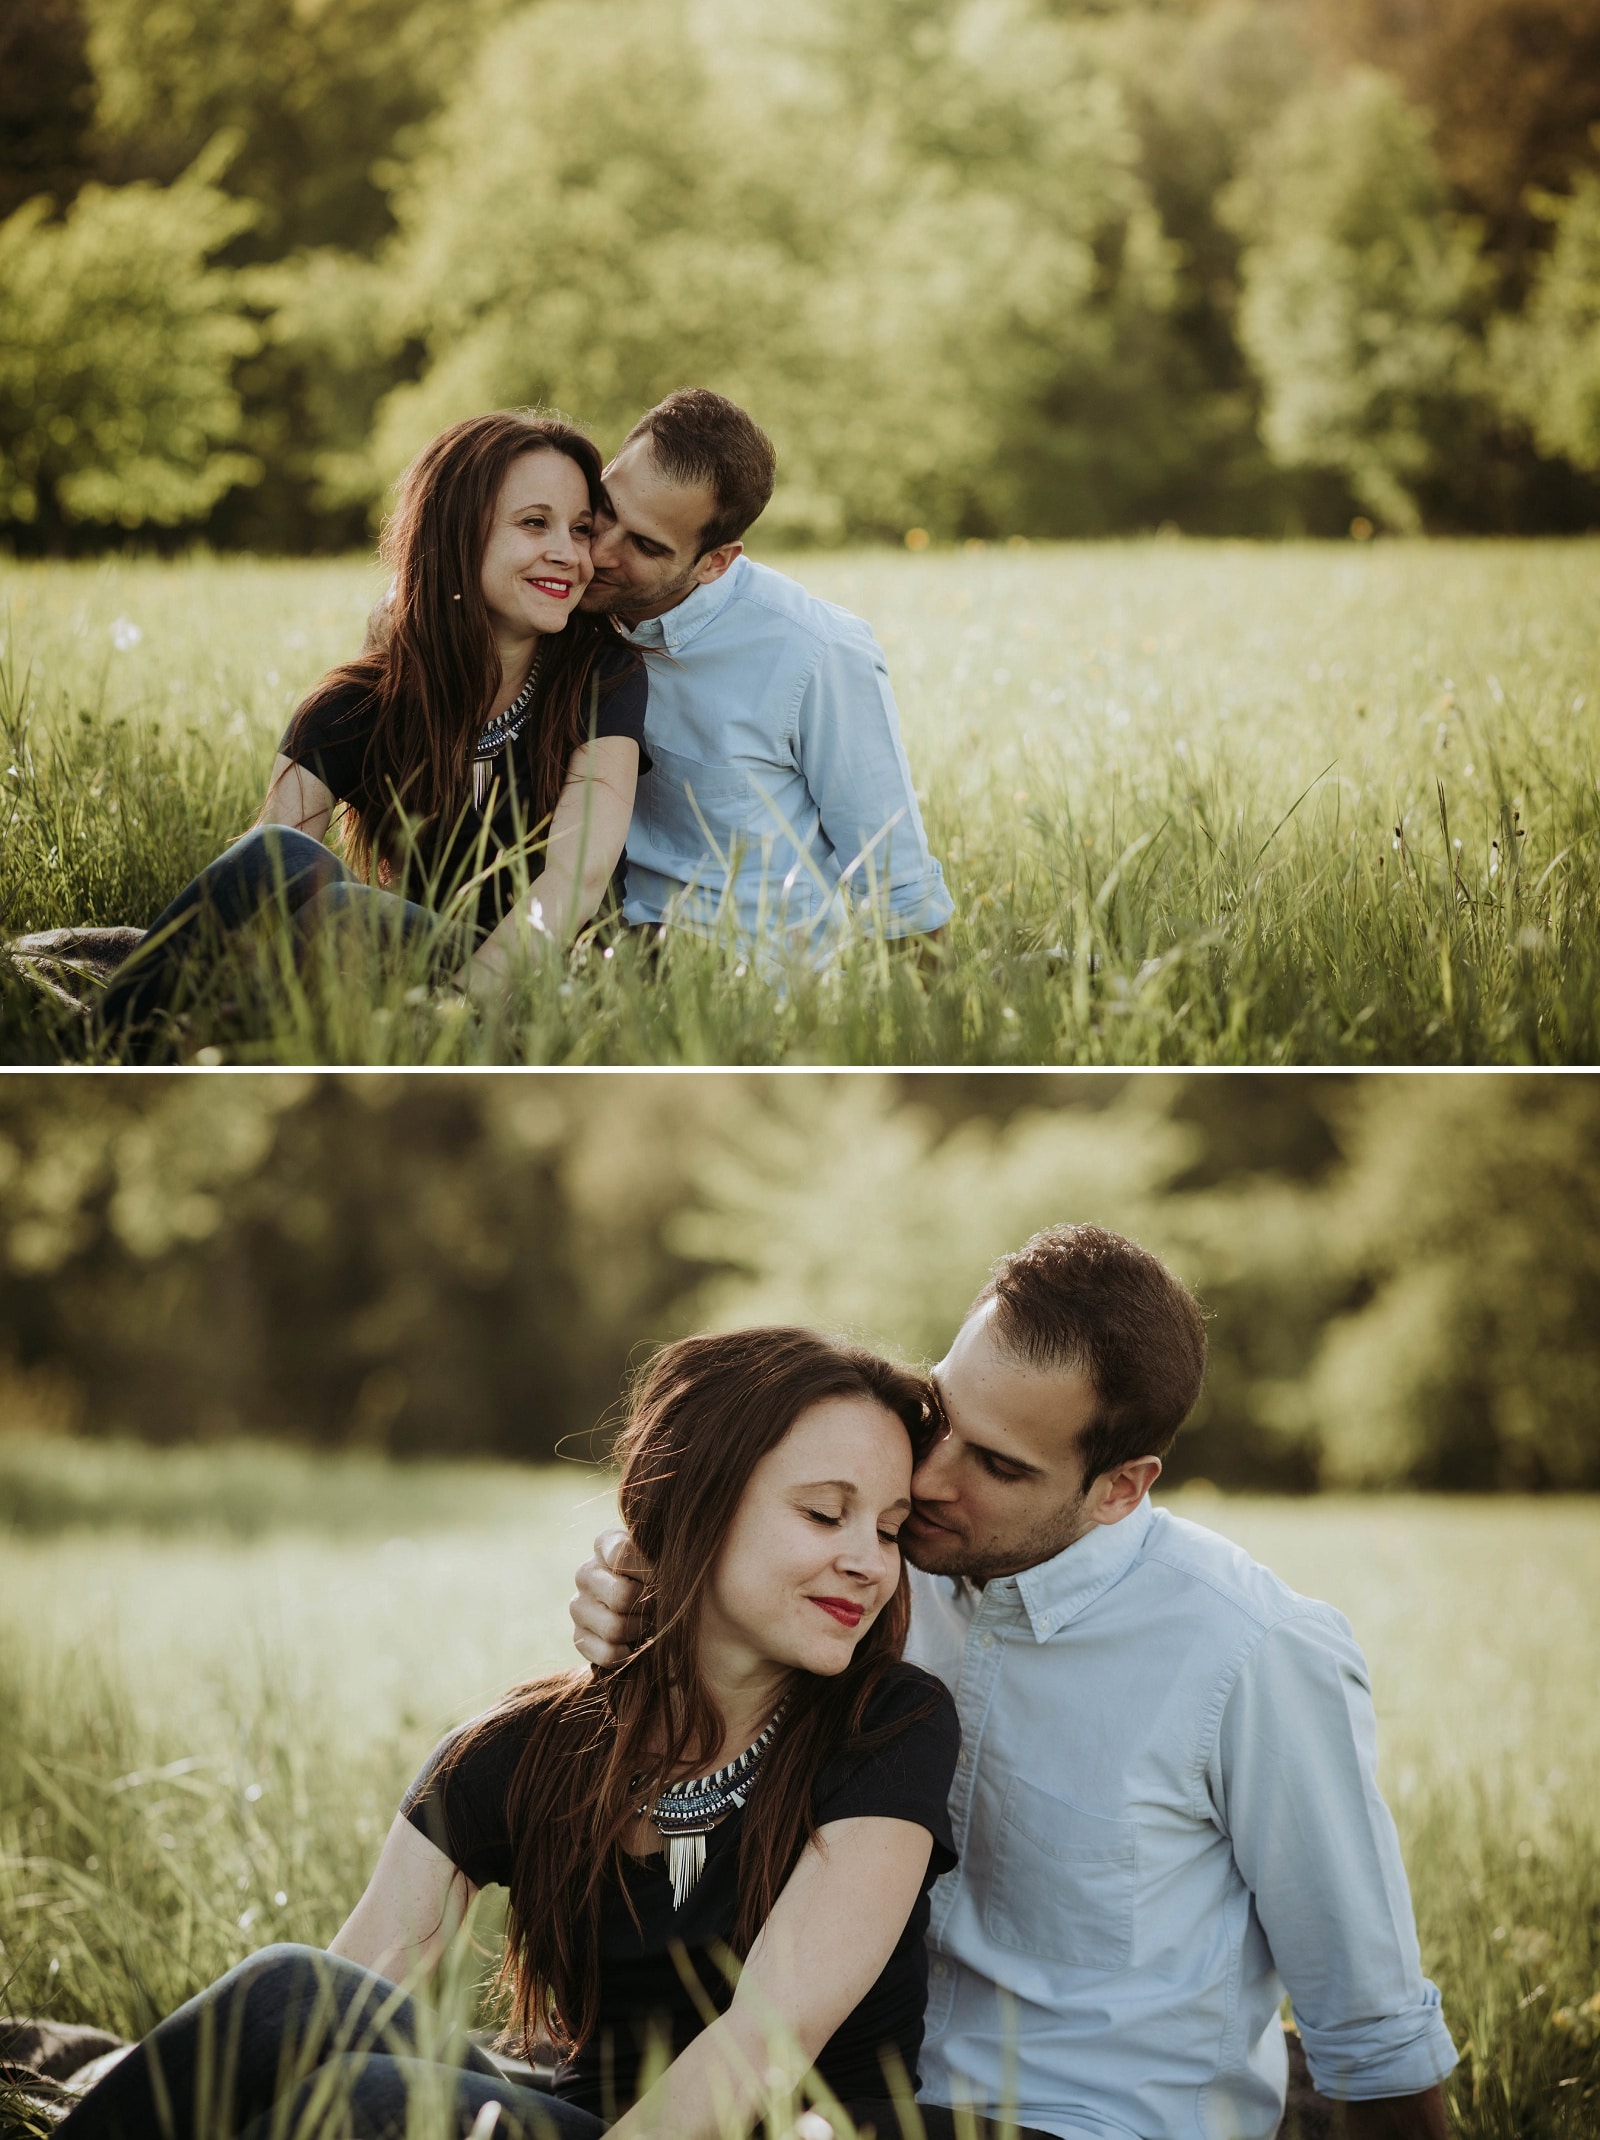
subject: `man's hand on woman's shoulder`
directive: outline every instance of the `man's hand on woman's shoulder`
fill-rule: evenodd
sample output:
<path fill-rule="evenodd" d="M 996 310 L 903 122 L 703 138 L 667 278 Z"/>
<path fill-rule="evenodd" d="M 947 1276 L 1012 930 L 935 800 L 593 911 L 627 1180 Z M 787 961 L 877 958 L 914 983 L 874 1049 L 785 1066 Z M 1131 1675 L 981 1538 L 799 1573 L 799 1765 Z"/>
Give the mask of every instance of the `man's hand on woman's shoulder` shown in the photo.
<path fill-rule="evenodd" d="M 613 1526 L 596 1537 L 594 1555 L 576 1571 L 576 1593 L 569 1602 L 569 1613 L 574 1625 L 574 1643 L 580 1655 L 596 1669 L 610 1669 L 624 1662 L 642 1637 L 639 1597 L 647 1566 L 625 1529 Z"/>

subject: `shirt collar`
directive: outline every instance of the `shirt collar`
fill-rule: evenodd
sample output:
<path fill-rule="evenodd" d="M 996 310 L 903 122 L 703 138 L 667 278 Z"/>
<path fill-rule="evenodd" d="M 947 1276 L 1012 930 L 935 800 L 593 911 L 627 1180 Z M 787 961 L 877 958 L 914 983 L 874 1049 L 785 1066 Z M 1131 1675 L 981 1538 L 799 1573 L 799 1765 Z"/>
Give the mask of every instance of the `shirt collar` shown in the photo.
<path fill-rule="evenodd" d="M 699 586 L 680 604 L 656 618 L 647 619 L 633 627 L 622 626 L 623 634 L 634 645 L 664 648 L 673 654 L 700 633 L 721 611 L 737 590 L 748 570 L 748 559 L 742 554 L 717 580 Z"/>
<path fill-rule="evenodd" d="M 1132 1513 L 1115 1524 L 1099 1526 L 1048 1560 L 1022 1572 L 1013 1580 L 1037 1641 L 1042 1641 L 1071 1622 L 1126 1573 L 1140 1553 L 1154 1515 L 1147 1495 Z"/>

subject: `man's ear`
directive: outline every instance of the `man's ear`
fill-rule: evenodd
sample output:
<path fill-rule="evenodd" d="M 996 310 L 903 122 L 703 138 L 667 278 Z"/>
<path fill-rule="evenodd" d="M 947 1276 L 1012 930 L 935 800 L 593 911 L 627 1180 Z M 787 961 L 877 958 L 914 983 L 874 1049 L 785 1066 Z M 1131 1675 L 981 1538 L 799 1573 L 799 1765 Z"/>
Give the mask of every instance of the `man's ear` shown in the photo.
<path fill-rule="evenodd" d="M 1090 1522 L 1105 1525 L 1114 1524 L 1133 1512 L 1154 1486 L 1163 1469 L 1161 1459 L 1151 1456 L 1130 1460 L 1097 1477 L 1088 1491 L 1084 1512 Z"/>
<path fill-rule="evenodd" d="M 736 540 L 707 551 L 698 561 L 695 568 L 696 583 L 703 585 L 710 584 L 721 578 L 745 549 L 742 541 Z"/>

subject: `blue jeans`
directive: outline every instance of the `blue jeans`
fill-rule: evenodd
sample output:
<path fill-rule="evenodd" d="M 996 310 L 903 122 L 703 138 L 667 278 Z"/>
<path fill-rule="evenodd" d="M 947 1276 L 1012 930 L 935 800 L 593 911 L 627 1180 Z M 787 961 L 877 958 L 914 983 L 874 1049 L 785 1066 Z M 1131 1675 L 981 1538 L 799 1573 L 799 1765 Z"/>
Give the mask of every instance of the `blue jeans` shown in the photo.
<path fill-rule="evenodd" d="M 364 884 L 320 840 L 285 826 L 267 825 L 250 831 L 188 884 L 154 921 L 145 941 L 116 972 L 102 997 L 98 1017 L 104 1037 L 124 1042 L 131 1056 L 143 1052 L 152 1022 L 178 1000 L 187 964 L 199 953 L 216 954 L 228 936 L 274 906 L 293 929 L 300 948 L 335 915 L 367 916 L 374 928 L 409 942 L 439 928 L 438 917 L 422 906 Z M 457 964 L 469 947 L 452 945 Z"/>
<path fill-rule="evenodd" d="M 419 2011 L 410 1999 L 379 1975 L 318 1949 L 285 1944 L 262 1949 L 160 2023 L 86 2095 L 57 2130 L 69 2140 L 289 2140 L 300 2117 L 322 2105 L 338 2108 L 332 2128 L 361 2140 L 404 2140 L 409 2099 L 437 2107 L 417 2131 L 464 2140 L 486 2103 L 501 2106 L 495 2140 L 597 2140 L 604 2122 L 578 2106 L 504 2079 L 483 2052 L 463 2034 L 419 2049 Z"/>

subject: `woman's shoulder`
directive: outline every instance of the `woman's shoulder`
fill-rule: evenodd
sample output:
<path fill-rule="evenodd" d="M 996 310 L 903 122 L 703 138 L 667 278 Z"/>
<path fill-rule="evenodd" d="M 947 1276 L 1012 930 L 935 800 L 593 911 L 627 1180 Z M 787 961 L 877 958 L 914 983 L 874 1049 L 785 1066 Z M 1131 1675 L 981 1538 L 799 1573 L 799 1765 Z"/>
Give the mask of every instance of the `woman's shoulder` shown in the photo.
<path fill-rule="evenodd" d="M 817 1826 L 852 1817 L 877 1816 L 913 1821 L 928 1828 L 935 1841 L 937 1870 L 945 1870 L 955 1859 L 946 1801 L 959 1754 L 960 1730 L 954 1703 L 943 1682 L 914 1666 L 897 1662 L 882 1673 L 849 1741 L 822 1770 L 812 1803 Z"/>
<path fill-rule="evenodd" d="M 337 795 L 346 795 L 358 777 L 366 740 L 370 733 L 375 710 L 372 680 L 340 670 L 324 678 L 296 709 L 279 744 L 279 753 L 298 763 L 310 765 Z"/>
<path fill-rule="evenodd" d="M 862 1717 L 862 1732 L 871 1734 L 907 1719 L 936 1718 L 955 1726 L 956 1712 L 953 1697 L 944 1682 L 920 1667 L 900 1659 L 887 1667 L 871 1694 Z"/>
<path fill-rule="evenodd" d="M 290 724 L 320 737 L 370 722 L 375 712 L 374 688 L 370 679 L 336 671 L 320 681 L 301 702 Z"/>
<path fill-rule="evenodd" d="M 613 629 L 603 626 L 600 638 L 597 665 L 600 678 L 605 681 L 637 673 L 642 675 L 647 672 L 641 651 L 625 640 Z"/>

